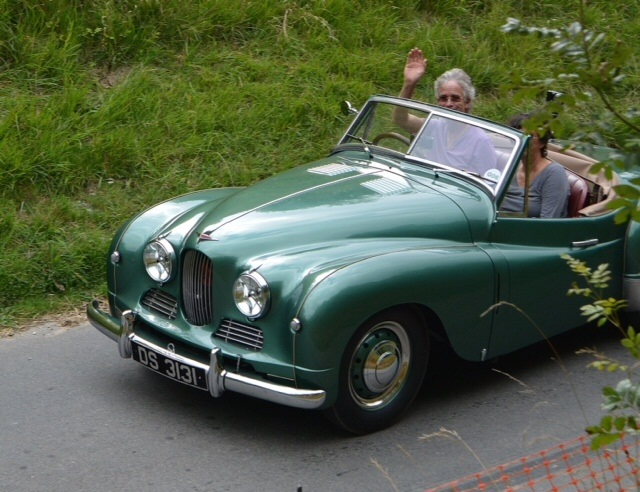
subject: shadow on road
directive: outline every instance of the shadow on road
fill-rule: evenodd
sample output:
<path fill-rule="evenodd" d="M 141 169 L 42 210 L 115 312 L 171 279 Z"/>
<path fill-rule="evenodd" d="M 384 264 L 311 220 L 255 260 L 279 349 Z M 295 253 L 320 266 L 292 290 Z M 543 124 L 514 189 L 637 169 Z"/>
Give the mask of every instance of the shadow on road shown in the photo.
<path fill-rule="evenodd" d="M 125 391 L 136 395 L 136 411 L 155 413 L 162 412 L 167 419 L 177 416 L 184 422 L 189 421 L 208 433 L 227 431 L 260 439 L 278 439 L 285 435 L 294 435 L 307 441 L 341 439 L 350 436 L 335 428 L 325 420 L 320 412 L 295 409 L 228 392 L 218 399 L 212 399 L 208 394 L 174 383 L 137 365 L 131 368 L 132 376 L 126 383 L 126 387 L 113 388 L 113 391 L 121 394 Z M 507 378 L 523 379 L 550 364 L 557 365 L 556 352 L 562 359 L 579 357 L 574 353 L 581 348 L 610 344 L 620 336 L 612 329 L 584 327 L 551 339 L 555 354 L 546 341 L 494 360 L 482 363 L 465 361 L 456 356 L 450 349 L 438 348 L 432 357 L 424 385 L 413 406 L 410 413 L 427 413 L 434 406 L 442 402 L 464 404 L 466 396 L 480 388 L 489 392 L 494 387 L 504 384 Z M 584 354 L 584 365 L 591 361 Z"/>

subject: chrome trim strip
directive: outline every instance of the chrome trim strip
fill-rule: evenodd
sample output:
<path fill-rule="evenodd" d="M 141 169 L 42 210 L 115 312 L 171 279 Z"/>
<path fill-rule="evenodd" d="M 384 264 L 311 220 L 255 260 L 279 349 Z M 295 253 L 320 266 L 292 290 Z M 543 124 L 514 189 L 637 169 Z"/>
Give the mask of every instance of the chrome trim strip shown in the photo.
<path fill-rule="evenodd" d="M 322 390 L 316 390 L 298 389 L 268 382 L 261 379 L 256 379 L 236 373 L 229 372 L 222 366 L 221 349 L 215 346 L 211 352 L 209 366 L 158 347 L 134 334 L 133 329 L 135 314 L 131 309 L 123 312 L 120 323 L 116 319 L 100 309 L 98 300 L 93 300 L 87 307 L 87 317 L 92 325 L 110 338 L 118 343 L 120 355 L 124 357 L 131 357 L 131 340 L 160 352 L 166 357 L 181 362 L 204 368 L 207 372 L 207 380 L 210 394 L 214 397 L 219 397 L 226 390 L 292 407 L 304 409 L 315 409 L 322 406 L 326 398 L 326 392 Z"/>
<path fill-rule="evenodd" d="M 572 242 L 572 247 L 577 248 L 584 248 L 593 246 L 597 245 L 600 241 L 596 238 L 592 238 L 594 239 L 590 239 L 581 241 L 576 241 Z"/>

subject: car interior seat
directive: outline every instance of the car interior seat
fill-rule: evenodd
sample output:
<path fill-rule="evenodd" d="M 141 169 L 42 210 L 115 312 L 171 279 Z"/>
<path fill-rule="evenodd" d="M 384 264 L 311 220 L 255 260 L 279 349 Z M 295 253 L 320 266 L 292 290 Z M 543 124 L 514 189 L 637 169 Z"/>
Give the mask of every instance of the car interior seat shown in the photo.
<path fill-rule="evenodd" d="M 570 171 L 566 170 L 567 177 L 569 182 L 570 195 L 568 204 L 567 217 L 579 217 L 579 210 L 580 210 L 588 205 L 589 188 L 586 180 L 577 174 Z"/>

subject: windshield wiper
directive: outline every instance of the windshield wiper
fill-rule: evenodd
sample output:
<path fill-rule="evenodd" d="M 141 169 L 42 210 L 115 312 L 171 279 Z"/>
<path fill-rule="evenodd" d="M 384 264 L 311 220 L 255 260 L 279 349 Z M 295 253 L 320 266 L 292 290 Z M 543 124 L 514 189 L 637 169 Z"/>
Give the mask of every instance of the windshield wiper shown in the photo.
<path fill-rule="evenodd" d="M 370 158 L 373 159 L 373 156 L 368 146 L 371 142 L 366 141 L 361 137 L 354 135 L 350 134 L 346 134 L 347 137 L 354 139 L 359 141 L 363 146 L 364 151 L 368 153 Z"/>

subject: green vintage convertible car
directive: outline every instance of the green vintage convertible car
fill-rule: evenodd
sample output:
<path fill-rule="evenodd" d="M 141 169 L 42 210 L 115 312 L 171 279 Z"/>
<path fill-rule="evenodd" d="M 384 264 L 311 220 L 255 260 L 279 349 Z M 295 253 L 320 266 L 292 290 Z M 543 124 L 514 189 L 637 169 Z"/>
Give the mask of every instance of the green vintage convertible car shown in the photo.
<path fill-rule="evenodd" d="M 571 180 L 570 219 L 536 219 L 500 210 L 530 137 L 506 126 L 427 104 L 385 96 L 373 96 L 356 114 L 353 122 L 328 157 L 295 168 L 247 188 L 196 191 L 161 203 L 129 220 L 114 237 L 107 262 L 108 310 L 95 301 L 87 307 L 88 318 L 95 327 L 118 343 L 119 354 L 176 381 L 219 397 L 227 390 L 303 409 L 320 409 L 339 426 L 353 433 L 370 433 L 394 423 L 411 404 L 427 372 L 430 351 L 436 343 L 448 343 L 458 356 L 474 362 L 489 359 L 525 346 L 584 324 L 579 308 L 583 300 L 565 295 L 575 278 L 560 255 L 566 253 L 595 265 L 608 262 L 613 273 L 611 296 L 627 298 L 631 311 L 640 311 L 640 223 L 615 224 L 607 202 L 613 199 L 612 186 L 621 181 L 587 173 L 594 160 L 576 152 L 552 150 L 550 156 L 564 165 Z M 476 137 L 484 147 L 459 161 L 447 161 L 448 139 L 437 137 L 444 124 Z M 424 119 L 420 132 L 410 135 L 398 123 L 401 114 Z M 535 321 L 535 327 L 501 301 L 515 304 Z"/>

